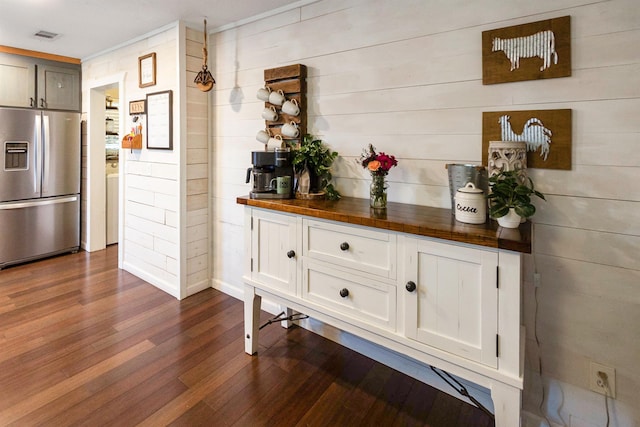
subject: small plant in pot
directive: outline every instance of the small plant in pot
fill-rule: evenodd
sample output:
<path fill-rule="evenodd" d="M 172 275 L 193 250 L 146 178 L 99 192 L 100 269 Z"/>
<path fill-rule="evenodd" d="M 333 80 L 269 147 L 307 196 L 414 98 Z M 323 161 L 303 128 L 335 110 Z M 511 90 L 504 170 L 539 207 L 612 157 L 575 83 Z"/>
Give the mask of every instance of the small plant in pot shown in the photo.
<path fill-rule="evenodd" d="M 536 210 L 535 206 L 531 202 L 531 198 L 535 196 L 545 200 L 544 195 L 535 189 L 532 179 L 527 177 L 523 184 L 520 171 L 516 170 L 510 171 L 502 171 L 495 175 L 489 178 L 490 191 L 487 197 L 489 201 L 489 213 L 491 217 L 497 219 L 500 226 L 508 228 L 517 228 L 520 223 L 520 218 L 528 218 L 534 215 Z"/>
<path fill-rule="evenodd" d="M 298 180 L 297 194 L 301 194 L 305 196 L 316 194 L 321 195 L 331 200 L 336 200 L 340 198 L 340 195 L 331 182 L 332 177 L 330 168 L 333 162 L 337 157 L 338 153 L 331 150 L 323 144 L 322 140 L 316 138 L 309 134 L 305 134 L 298 148 L 294 148 L 293 155 L 293 167 Z"/>

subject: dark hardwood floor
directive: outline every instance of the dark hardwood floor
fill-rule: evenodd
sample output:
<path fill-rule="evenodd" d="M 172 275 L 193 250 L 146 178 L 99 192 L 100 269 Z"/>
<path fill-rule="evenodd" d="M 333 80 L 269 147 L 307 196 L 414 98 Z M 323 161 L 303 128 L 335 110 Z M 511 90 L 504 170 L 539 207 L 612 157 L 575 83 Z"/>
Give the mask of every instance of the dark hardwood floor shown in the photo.
<path fill-rule="evenodd" d="M 261 331 L 259 356 L 252 357 L 243 353 L 243 303 L 212 288 L 179 301 L 130 274 L 117 269 L 117 246 L 99 252 L 71 254 L 0 270 L 0 425 L 31 426 L 134 426 L 381 426 L 480 427 L 493 426 L 493 421 L 481 411 L 461 401 L 297 326 L 286 330 L 275 324 Z"/>

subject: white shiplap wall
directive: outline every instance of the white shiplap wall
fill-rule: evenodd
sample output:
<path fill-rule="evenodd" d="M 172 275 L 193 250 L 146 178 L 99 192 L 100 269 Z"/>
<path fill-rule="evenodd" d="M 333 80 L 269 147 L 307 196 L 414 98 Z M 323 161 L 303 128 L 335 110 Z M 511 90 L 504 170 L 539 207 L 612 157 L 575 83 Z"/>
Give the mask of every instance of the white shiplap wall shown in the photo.
<path fill-rule="evenodd" d="M 142 150 L 121 150 L 120 161 L 123 165 L 124 174 L 120 177 L 123 181 L 122 193 L 124 238 L 119 244 L 124 246 L 123 267 L 176 297 L 181 297 L 180 242 L 180 159 L 181 145 L 179 124 L 181 119 L 178 59 L 180 26 L 176 24 L 131 44 L 84 61 L 82 65 L 83 89 L 83 102 L 89 99 L 86 89 L 94 83 L 125 72 L 125 88 L 120 88 L 124 96 L 120 103 L 128 111 L 129 101 L 147 98 L 145 94 L 167 90 L 173 90 L 173 150 L 147 150 L 145 137 Z M 156 86 L 138 88 L 138 57 L 152 52 L 156 52 Z M 123 128 L 128 131 L 133 125 L 127 113 L 128 121 Z M 147 135 L 146 121 L 143 121 L 143 135 Z M 88 106 L 84 105 L 83 111 L 87 111 Z"/>
<path fill-rule="evenodd" d="M 617 399 L 611 406 L 617 426 L 639 426 L 640 360 L 640 195 L 637 183 L 640 167 L 640 5 L 637 0 L 446 1 L 323 0 L 211 36 L 212 68 L 218 83 L 213 96 L 213 173 L 214 286 L 239 294 L 242 273 L 243 215 L 234 198 L 251 190 L 244 181 L 252 150 L 260 149 L 254 134 L 264 126 L 255 92 L 263 83 L 263 69 L 301 62 L 308 67 L 309 130 L 341 154 L 333 169 L 337 187 L 345 196 L 367 197 L 369 179 L 354 161 L 368 142 L 398 157 L 400 165 L 389 173 L 391 201 L 449 208 L 446 162 L 481 162 L 481 120 L 483 111 L 571 108 L 573 112 L 573 163 L 571 171 L 530 170 L 538 188 L 549 196 L 534 220 L 534 256 L 526 257 L 525 288 L 525 322 L 528 330 L 526 406 L 536 413 L 541 393 L 536 381 L 537 355 L 541 354 L 545 382 L 552 396 L 543 406 L 553 424 L 576 426 L 605 425 L 602 397 L 587 391 L 590 360 L 617 368 Z M 567 78 L 482 86 L 480 33 L 486 30 L 567 15 L 571 15 L 573 75 Z M 542 279 L 538 294 L 538 332 L 540 353 L 533 339 L 535 303 L 532 282 L 534 260 Z"/>

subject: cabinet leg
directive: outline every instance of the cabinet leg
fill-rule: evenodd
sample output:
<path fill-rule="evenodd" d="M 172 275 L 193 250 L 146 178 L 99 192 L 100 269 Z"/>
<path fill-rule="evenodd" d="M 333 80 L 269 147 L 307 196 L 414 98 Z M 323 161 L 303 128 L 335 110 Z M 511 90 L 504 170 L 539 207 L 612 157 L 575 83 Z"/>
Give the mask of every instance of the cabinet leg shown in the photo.
<path fill-rule="evenodd" d="M 247 285 L 245 285 L 244 296 L 244 319 L 245 341 L 245 353 L 252 355 L 257 353 L 259 341 L 259 326 L 261 303 L 261 297 L 255 293 L 255 287 Z"/>
<path fill-rule="evenodd" d="M 284 312 L 286 317 L 289 317 L 293 315 L 293 310 L 290 308 L 282 306 L 279 307 L 282 312 Z M 280 322 L 282 327 L 287 329 L 293 326 L 293 322 L 290 320 L 284 320 Z"/>
<path fill-rule="evenodd" d="M 521 396 L 522 392 L 519 388 L 506 385 L 502 383 L 493 383 L 491 386 L 491 394 L 494 405 L 495 421 L 495 427 L 515 427 L 520 426 L 521 404 Z"/>

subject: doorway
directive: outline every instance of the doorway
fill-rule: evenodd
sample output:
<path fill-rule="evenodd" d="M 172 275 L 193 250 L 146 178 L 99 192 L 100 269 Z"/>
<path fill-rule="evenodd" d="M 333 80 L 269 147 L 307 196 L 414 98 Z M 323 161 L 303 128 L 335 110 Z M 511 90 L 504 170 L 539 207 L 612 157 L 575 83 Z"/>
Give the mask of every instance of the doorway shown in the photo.
<path fill-rule="evenodd" d="M 106 245 L 118 243 L 118 235 L 119 177 L 120 119 L 120 108 L 119 91 L 117 85 L 113 85 L 105 90 L 106 105 L 105 118 L 105 170 L 106 188 L 105 225 Z"/>
<path fill-rule="evenodd" d="M 124 93 L 124 74 L 92 84 L 88 91 L 89 99 L 88 105 L 86 146 L 83 151 L 86 156 L 83 160 L 83 182 L 86 193 L 84 199 L 82 237 L 82 248 L 89 252 L 105 249 L 107 245 L 122 241 L 122 227 L 114 224 L 121 224 L 122 213 L 123 175 L 123 165 L 121 161 L 119 138 L 123 131 Z M 118 246 L 118 266 L 122 266 L 123 244 Z M 117 205 L 114 210 L 114 200 Z"/>

